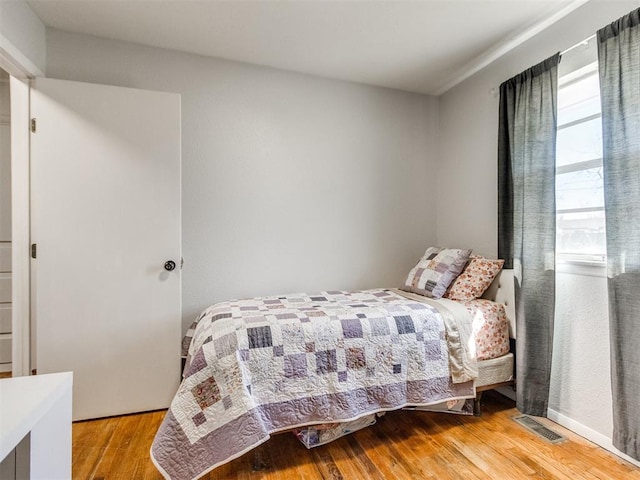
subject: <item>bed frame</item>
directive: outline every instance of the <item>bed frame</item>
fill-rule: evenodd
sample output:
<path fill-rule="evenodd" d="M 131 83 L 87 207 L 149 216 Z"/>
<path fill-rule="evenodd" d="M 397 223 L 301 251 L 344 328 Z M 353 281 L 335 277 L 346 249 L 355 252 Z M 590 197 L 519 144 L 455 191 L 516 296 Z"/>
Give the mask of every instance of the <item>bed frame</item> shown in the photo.
<path fill-rule="evenodd" d="M 514 368 L 514 356 L 512 351 L 502 357 L 478 363 L 480 373 L 476 388 L 476 397 L 474 401 L 474 414 L 478 416 L 481 414 L 481 398 L 484 391 L 490 390 L 502 387 L 515 385 Z M 509 334 L 512 346 L 516 336 L 515 288 L 513 278 L 513 269 L 503 269 L 482 297 L 504 305 L 507 318 L 509 322 Z"/>

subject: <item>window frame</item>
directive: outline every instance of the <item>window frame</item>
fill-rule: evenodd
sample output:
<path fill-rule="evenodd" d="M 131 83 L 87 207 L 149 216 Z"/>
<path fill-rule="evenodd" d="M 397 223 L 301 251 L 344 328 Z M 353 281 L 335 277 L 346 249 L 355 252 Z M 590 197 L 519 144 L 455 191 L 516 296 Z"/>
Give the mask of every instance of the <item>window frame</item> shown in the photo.
<path fill-rule="evenodd" d="M 560 267 L 559 271 L 567 273 L 576 273 L 586 275 L 605 276 L 606 254 L 595 253 L 578 253 L 558 252 L 559 237 L 558 235 L 559 229 L 556 229 L 556 264 Z M 593 51 L 589 52 L 588 45 L 586 51 L 580 53 L 587 62 L 583 60 L 581 64 L 575 65 L 570 65 L 571 71 L 559 77 L 558 86 L 558 96 L 561 90 L 590 77 L 598 74 L 598 65 Z M 589 170 L 595 168 L 603 168 L 603 157 L 573 163 L 556 167 L 556 177 L 563 174 Z M 598 112 L 557 125 L 557 132 L 597 119 L 601 119 L 602 113 Z M 604 204 L 602 207 L 584 207 L 564 209 L 556 209 L 556 221 L 561 214 L 578 213 L 605 212 Z"/>

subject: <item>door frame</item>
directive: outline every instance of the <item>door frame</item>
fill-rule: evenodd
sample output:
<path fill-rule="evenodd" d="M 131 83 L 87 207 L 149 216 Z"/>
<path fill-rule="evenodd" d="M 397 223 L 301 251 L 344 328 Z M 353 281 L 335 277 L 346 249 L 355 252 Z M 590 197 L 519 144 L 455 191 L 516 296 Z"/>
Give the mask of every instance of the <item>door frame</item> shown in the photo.
<path fill-rule="evenodd" d="M 10 77 L 11 105 L 11 157 L 12 239 L 12 377 L 30 375 L 31 361 L 31 306 L 30 283 L 31 279 L 29 250 L 30 244 L 30 143 L 29 135 L 30 91 L 29 83 L 15 77 Z"/>
<path fill-rule="evenodd" d="M 10 97 L 12 110 L 11 121 L 25 126 L 19 130 L 13 129 L 11 138 L 12 188 L 12 377 L 31 375 L 31 333 L 30 258 L 29 254 L 30 242 L 30 178 L 29 174 L 30 156 L 29 124 L 30 118 L 30 104 L 29 97 L 30 79 L 40 76 L 45 76 L 43 72 L 26 57 L 4 36 L 0 34 L 0 67 L 12 76 L 10 87 L 15 92 L 16 87 L 22 91 L 19 97 L 15 94 Z M 13 130 L 18 132 L 15 136 Z"/>

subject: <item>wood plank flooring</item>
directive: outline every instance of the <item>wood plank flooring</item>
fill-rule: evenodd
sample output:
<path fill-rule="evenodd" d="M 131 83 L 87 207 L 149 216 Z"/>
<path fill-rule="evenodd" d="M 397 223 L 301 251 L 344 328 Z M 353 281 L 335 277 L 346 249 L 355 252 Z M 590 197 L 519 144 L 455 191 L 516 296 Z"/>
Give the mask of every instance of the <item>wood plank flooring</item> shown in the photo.
<path fill-rule="evenodd" d="M 434 480 L 517 479 L 521 478 L 583 480 L 640 480 L 640 469 L 626 462 L 550 421 L 543 421 L 547 426 L 569 438 L 566 442 L 554 445 L 530 433 L 511 419 L 518 414 L 510 400 L 488 391 L 483 400 L 483 416 L 475 417 L 407 411 L 390 412 L 375 425 L 342 438 L 328 445 L 308 450 L 291 434 L 276 435 L 258 448 L 204 476 L 203 480 L 368 479 L 415 479 Z M 149 448 L 165 412 L 153 412 L 77 423 L 73 424 L 73 479 L 92 480 L 162 480 L 149 458 Z"/>

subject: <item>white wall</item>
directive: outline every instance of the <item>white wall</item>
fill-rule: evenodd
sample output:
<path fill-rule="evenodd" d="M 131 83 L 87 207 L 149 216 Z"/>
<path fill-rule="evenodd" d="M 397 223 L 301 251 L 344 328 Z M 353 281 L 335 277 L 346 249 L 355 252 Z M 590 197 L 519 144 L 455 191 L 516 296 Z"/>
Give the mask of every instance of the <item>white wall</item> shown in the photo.
<path fill-rule="evenodd" d="M 552 388 L 550 394 L 550 408 L 558 413 L 581 423 L 596 432 L 610 439 L 612 426 L 612 405 L 610 381 L 608 310 L 606 269 L 602 267 L 583 267 L 581 271 L 572 272 L 566 271 L 578 267 L 558 266 L 565 272 L 557 274 L 557 290 L 553 368 L 552 373 Z"/>
<path fill-rule="evenodd" d="M 45 70 L 46 60 L 46 33 L 44 25 L 27 4 L 24 0 L 13 0 L 9 1 L 0 1 L 0 48 L 12 61 L 12 65 L 17 67 L 24 75 L 42 75 Z M 2 65 L 7 70 L 9 65 Z"/>
<path fill-rule="evenodd" d="M 491 93 L 505 80 L 538 62 L 587 38 L 600 28 L 639 6 L 639 1 L 602 1 L 592 0 L 562 20 L 440 97 L 440 158 L 438 176 L 438 244 L 447 244 L 467 239 L 469 246 L 481 253 L 492 255 L 497 254 L 497 146 L 498 96 Z M 595 269 L 586 272 L 600 276 L 589 276 L 579 272 L 558 274 L 555 339 L 550 406 L 550 415 L 580 433 L 610 448 L 612 426 L 606 281 L 601 270 Z"/>
<path fill-rule="evenodd" d="M 398 285 L 429 244 L 436 241 L 437 98 L 331 80 L 245 64 L 50 30 L 47 35 L 47 73 L 49 77 L 182 93 L 183 137 L 183 327 L 208 304 L 229 298 L 328 289 L 350 289 Z"/>

